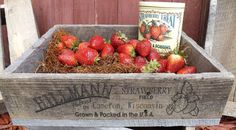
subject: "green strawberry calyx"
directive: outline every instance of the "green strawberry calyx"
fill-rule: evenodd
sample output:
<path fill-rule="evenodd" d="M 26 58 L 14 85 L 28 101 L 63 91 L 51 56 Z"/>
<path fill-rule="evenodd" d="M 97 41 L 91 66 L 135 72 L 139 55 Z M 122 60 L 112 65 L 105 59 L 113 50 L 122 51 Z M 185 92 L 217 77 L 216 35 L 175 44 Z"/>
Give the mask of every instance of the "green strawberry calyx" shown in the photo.
<path fill-rule="evenodd" d="M 145 73 L 151 73 L 156 72 L 154 71 L 160 67 L 160 66 L 159 62 L 156 60 L 152 60 L 142 68 L 142 72 Z"/>
<path fill-rule="evenodd" d="M 136 53 L 134 49 L 132 50 L 130 55 L 132 56 L 130 57 L 136 57 Z"/>
<path fill-rule="evenodd" d="M 126 35 L 127 34 L 125 34 L 120 31 L 116 34 L 118 34 L 118 37 L 126 42 L 128 41 L 128 39 Z"/>
<path fill-rule="evenodd" d="M 73 42 L 73 45 L 71 49 L 74 51 L 75 49 L 76 51 L 79 44 L 79 42 L 78 41 L 74 41 L 76 42 Z"/>
<path fill-rule="evenodd" d="M 94 61 L 95 65 L 96 63 L 97 65 L 100 60 L 99 56 L 98 58 L 97 56 Z"/>

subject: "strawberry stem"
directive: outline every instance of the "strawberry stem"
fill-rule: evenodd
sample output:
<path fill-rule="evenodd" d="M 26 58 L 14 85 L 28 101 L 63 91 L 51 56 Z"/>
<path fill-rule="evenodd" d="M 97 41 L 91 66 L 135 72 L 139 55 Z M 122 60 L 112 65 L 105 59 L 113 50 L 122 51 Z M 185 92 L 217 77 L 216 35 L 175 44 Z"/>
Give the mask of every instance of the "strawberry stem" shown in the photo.
<path fill-rule="evenodd" d="M 155 72 L 156 69 L 160 67 L 160 64 L 156 61 L 158 60 L 152 60 L 142 68 L 142 72 L 145 73 L 151 73 Z"/>

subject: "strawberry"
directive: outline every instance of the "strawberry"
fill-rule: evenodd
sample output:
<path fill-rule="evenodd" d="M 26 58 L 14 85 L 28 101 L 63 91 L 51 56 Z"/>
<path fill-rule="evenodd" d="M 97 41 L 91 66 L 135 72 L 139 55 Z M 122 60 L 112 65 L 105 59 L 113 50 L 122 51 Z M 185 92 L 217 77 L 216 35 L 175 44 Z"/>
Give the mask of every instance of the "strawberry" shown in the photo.
<path fill-rule="evenodd" d="M 78 62 L 82 65 L 92 65 L 99 60 L 98 56 L 99 56 L 98 52 L 94 49 L 90 48 L 84 48 L 80 50 L 77 50 L 75 56 Z"/>
<path fill-rule="evenodd" d="M 101 51 L 104 47 L 105 43 L 104 45 L 104 41 L 102 37 L 97 35 L 98 36 L 94 36 L 90 39 L 89 43 L 90 41 L 90 43 L 89 47 L 98 51 Z"/>
<path fill-rule="evenodd" d="M 168 63 L 167 59 L 162 59 L 158 61 L 160 65 L 158 69 L 156 69 L 157 74 L 158 73 L 161 73 L 166 72 L 167 68 L 167 63 Z"/>
<path fill-rule="evenodd" d="M 101 53 L 101 57 L 104 58 L 106 58 L 108 56 L 113 55 L 114 51 L 114 49 L 112 45 L 110 44 L 105 44 L 105 45 Z"/>
<path fill-rule="evenodd" d="M 116 49 L 121 45 L 125 44 L 127 42 L 127 38 L 125 34 L 120 32 L 117 32 L 113 34 L 112 35 L 110 39 L 112 46 Z"/>
<path fill-rule="evenodd" d="M 160 64 L 155 60 L 153 60 L 149 62 L 142 68 L 142 72 L 145 73 L 152 73 L 156 71 L 154 70 L 157 70 L 160 66 Z"/>
<path fill-rule="evenodd" d="M 151 34 L 150 33 L 146 33 L 148 34 L 145 34 L 145 38 L 149 40 L 151 38 Z"/>
<path fill-rule="evenodd" d="M 134 59 L 130 56 L 126 54 L 122 53 L 120 53 L 119 56 L 119 62 L 122 64 L 126 65 L 130 65 L 134 63 Z"/>
<path fill-rule="evenodd" d="M 139 40 L 133 39 L 132 39 L 128 41 L 128 44 L 131 44 L 134 48 L 134 50 L 139 42 Z"/>
<path fill-rule="evenodd" d="M 161 57 L 157 50 L 153 48 L 152 48 L 149 55 L 147 57 L 148 61 L 155 60 L 159 61 L 161 58 Z"/>
<path fill-rule="evenodd" d="M 62 53 L 58 56 L 58 59 L 62 64 L 70 66 L 76 66 L 77 64 L 77 60 L 76 60 L 74 52 L 70 50 L 66 49 L 64 49 Z"/>
<path fill-rule="evenodd" d="M 68 49 L 63 49 L 61 52 L 61 54 L 66 55 L 73 55 L 74 53 L 72 50 Z"/>
<path fill-rule="evenodd" d="M 147 64 L 147 62 L 145 58 L 140 56 L 136 56 L 138 57 L 135 57 L 134 62 L 135 66 L 139 68 L 140 69 Z"/>
<path fill-rule="evenodd" d="M 185 66 L 185 67 L 181 69 L 176 73 L 179 74 L 190 74 L 198 72 L 197 71 L 196 67 L 194 66 Z"/>
<path fill-rule="evenodd" d="M 136 47 L 136 51 L 137 51 L 139 55 L 145 57 L 149 55 L 151 50 L 151 44 L 149 40 L 143 39 L 145 40 L 140 41 L 137 45 Z"/>
<path fill-rule="evenodd" d="M 159 41 L 163 41 L 164 39 L 164 35 L 161 34 L 161 36 L 160 34 L 157 40 Z"/>
<path fill-rule="evenodd" d="M 170 54 L 167 59 L 168 61 L 167 68 L 167 72 L 174 73 L 178 71 L 183 68 L 185 64 L 185 60 L 184 57 L 178 54 Z"/>
<path fill-rule="evenodd" d="M 167 31 L 168 30 L 166 26 L 164 25 L 160 25 L 161 34 L 165 34 Z"/>
<path fill-rule="evenodd" d="M 61 40 L 67 48 L 72 49 L 76 46 L 77 46 L 78 42 L 77 43 L 78 39 L 74 36 L 70 35 L 65 35 L 61 37 Z"/>
<path fill-rule="evenodd" d="M 61 51 L 63 50 L 65 46 L 64 45 L 62 42 L 59 42 L 57 45 L 58 50 Z"/>
<path fill-rule="evenodd" d="M 91 44 L 88 42 L 84 42 L 80 43 L 77 49 L 77 50 L 81 50 L 85 48 L 89 48 L 87 47 Z"/>
<path fill-rule="evenodd" d="M 117 50 L 118 53 L 123 53 L 128 55 L 132 57 L 135 57 L 136 53 L 135 55 L 135 50 L 133 46 L 134 45 L 129 44 L 126 44 L 119 46 Z"/>
<path fill-rule="evenodd" d="M 161 34 L 161 30 L 160 27 L 156 26 L 151 26 L 150 31 L 150 33 L 153 39 L 157 40 L 160 34 Z"/>
<path fill-rule="evenodd" d="M 144 33 L 146 29 L 145 25 L 146 27 L 145 23 L 142 23 L 140 27 L 140 33 Z"/>

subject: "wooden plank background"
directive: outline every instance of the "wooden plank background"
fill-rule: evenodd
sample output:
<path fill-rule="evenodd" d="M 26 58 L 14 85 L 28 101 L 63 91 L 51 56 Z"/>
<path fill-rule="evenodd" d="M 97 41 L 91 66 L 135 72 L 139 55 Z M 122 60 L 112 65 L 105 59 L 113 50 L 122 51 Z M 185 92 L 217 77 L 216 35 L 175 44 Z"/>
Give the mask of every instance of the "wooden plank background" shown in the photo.
<path fill-rule="evenodd" d="M 45 33 L 49 28 L 58 23 L 65 24 L 71 23 L 72 24 L 138 24 L 138 18 L 139 7 L 138 3 L 142 0 L 80 0 L 32 0 L 34 10 L 39 29 L 41 35 Z M 196 41 L 202 46 L 202 35 L 206 29 L 203 26 L 206 20 L 205 13 L 207 10 L 206 5 L 208 0 L 150 0 L 153 1 L 180 2 L 186 2 L 186 10 L 184 19 L 184 23 L 183 30 Z M 146 1 L 151 1 L 149 0 L 143 0 Z"/>
<path fill-rule="evenodd" d="M 51 27 L 56 24 L 129 24 L 133 25 L 138 23 L 139 1 L 154 1 L 177 2 L 185 2 L 186 4 L 184 21 L 183 30 L 191 37 L 200 45 L 204 47 L 205 34 L 206 30 L 206 26 L 209 3 L 210 0 L 32 0 L 34 14 L 35 14 L 36 21 L 40 35 L 43 35 Z M 6 67 L 10 64 L 8 48 L 7 30 L 5 24 L 2 28 L 3 32 L 4 51 L 5 57 L 4 55 Z M 0 4 L 3 4 L 3 0 L 0 0 Z"/>

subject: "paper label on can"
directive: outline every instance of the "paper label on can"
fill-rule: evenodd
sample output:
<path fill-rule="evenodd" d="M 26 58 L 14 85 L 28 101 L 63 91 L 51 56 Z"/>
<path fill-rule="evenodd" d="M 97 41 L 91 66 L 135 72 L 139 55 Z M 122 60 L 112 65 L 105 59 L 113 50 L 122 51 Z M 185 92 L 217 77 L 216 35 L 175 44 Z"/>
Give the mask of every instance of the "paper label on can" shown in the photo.
<path fill-rule="evenodd" d="M 139 40 L 148 39 L 149 39 L 152 44 L 154 48 L 158 49 L 158 50 L 161 54 L 165 54 L 175 50 L 179 49 L 180 40 L 182 29 L 184 7 L 183 9 L 159 8 L 161 7 L 140 7 L 140 11 L 139 16 L 140 14 L 139 21 Z"/>

